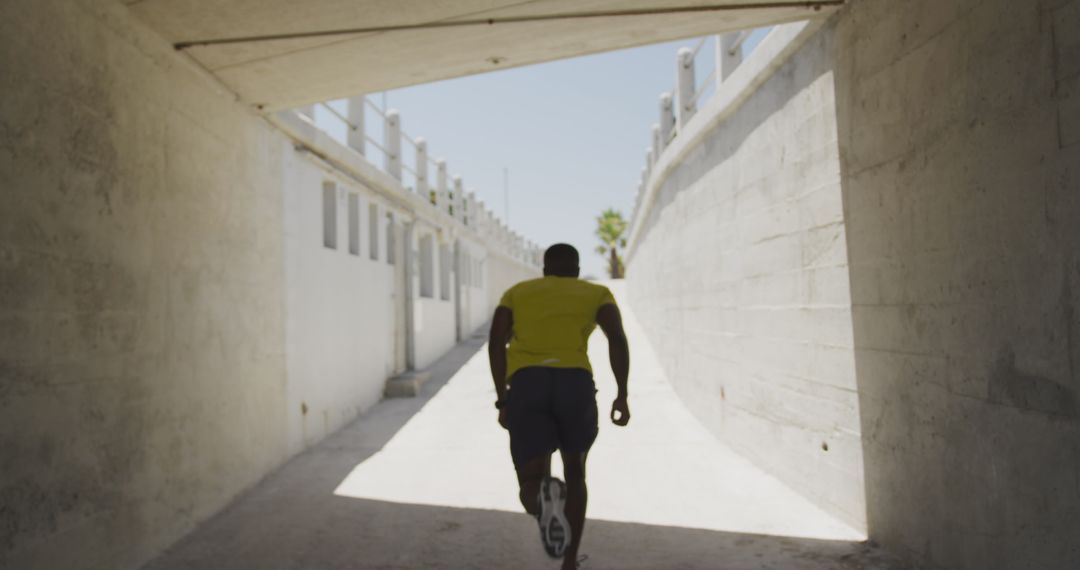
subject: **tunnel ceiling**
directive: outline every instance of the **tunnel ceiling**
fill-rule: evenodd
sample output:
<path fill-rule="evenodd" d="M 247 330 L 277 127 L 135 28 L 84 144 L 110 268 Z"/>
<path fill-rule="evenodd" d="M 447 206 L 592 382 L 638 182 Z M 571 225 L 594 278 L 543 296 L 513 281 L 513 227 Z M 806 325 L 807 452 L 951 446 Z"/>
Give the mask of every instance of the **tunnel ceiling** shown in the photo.
<path fill-rule="evenodd" d="M 803 19 L 835 9 L 839 1 L 805 2 L 650 0 L 124 0 L 129 9 L 179 49 L 185 51 L 249 104 L 273 110 L 353 95 L 603 51 Z"/>

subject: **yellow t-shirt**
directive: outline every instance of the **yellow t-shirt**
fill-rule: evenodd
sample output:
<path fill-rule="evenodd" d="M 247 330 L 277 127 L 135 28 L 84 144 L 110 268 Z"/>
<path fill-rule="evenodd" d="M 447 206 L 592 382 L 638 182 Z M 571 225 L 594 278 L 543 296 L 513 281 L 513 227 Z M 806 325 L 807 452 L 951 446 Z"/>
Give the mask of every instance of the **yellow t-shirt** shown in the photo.
<path fill-rule="evenodd" d="M 524 367 L 537 366 L 560 368 L 580 368 L 592 371 L 587 354 L 588 338 L 595 328 L 597 311 L 603 304 L 615 304 L 614 297 L 608 288 L 575 278 L 551 276 L 520 282 L 506 291 L 498 305 L 511 309 L 513 317 L 513 332 L 507 355 L 507 379 L 511 378 L 516 371 Z"/>

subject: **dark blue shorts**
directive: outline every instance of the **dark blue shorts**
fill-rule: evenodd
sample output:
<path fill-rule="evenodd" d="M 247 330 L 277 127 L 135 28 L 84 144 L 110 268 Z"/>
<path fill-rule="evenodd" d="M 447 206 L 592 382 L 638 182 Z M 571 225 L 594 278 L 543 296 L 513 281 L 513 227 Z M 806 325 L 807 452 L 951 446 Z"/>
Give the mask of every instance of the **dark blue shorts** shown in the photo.
<path fill-rule="evenodd" d="M 573 368 L 528 367 L 517 370 L 511 379 L 505 405 L 508 413 L 511 453 L 515 467 L 519 469 L 527 462 L 538 457 L 546 457 L 558 449 L 570 453 L 584 453 L 589 451 L 598 433 L 598 415 L 595 384 L 589 370 Z"/>

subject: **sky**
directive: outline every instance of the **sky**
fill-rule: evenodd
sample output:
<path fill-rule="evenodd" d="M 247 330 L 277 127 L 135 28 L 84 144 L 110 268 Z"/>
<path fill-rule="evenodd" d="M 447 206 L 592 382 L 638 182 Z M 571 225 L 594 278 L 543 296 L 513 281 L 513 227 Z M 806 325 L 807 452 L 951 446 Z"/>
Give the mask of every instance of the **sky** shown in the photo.
<path fill-rule="evenodd" d="M 596 217 L 607 208 L 617 209 L 629 221 L 647 147 L 651 146 L 651 126 L 658 121 L 660 94 L 674 88 L 676 51 L 681 47 L 693 47 L 699 40 L 690 39 L 498 71 L 368 95 L 375 104 L 399 111 L 403 130 L 412 138 L 425 137 L 431 157 L 446 159 L 451 176 L 461 175 L 467 190 L 473 191 L 486 207 L 522 236 L 544 247 L 561 241 L 574 245 L 581 254 L 582 276 L 606 277 L 604 258 L 594 251 L 600 241 L 595 237 Z M 713 66 L 713 44 L 711 40 L 700 51 L 696 65 L 698 84 L 703 83 Z M 315 111 L 319 125 L 343 138 L 345 129 L 324 109 Z M 381 140 L 381 126 L 372 110 L 367 117 L 369 135 Z M 504 199 L 504 168 L 508 175 L 508 200 Z M 410 145 L 405 145 L 404 163 L 411 164 Z M 368 151 L 369 159 L 381 163 L 377 151 Z M 762 34 L 753 35 L 746 48 L 756 44 Z M 330 103 L 344 112 L 343 101 Z"/>

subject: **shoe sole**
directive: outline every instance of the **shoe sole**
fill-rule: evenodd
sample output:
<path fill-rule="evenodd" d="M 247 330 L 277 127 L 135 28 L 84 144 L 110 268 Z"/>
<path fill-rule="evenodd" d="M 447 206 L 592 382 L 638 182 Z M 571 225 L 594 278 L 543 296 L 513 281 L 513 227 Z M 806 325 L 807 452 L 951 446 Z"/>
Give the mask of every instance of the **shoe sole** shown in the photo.
<path fill-rule="evenodd" d="M 540 492 L 541 514 L 538 522 L 545 551 L 551 558 L 562 558 L 571 540 L 571 531 L 564 512 L 566 491 L 564 483 L 554 478 L 545 478 L 542 483 Z"/>

